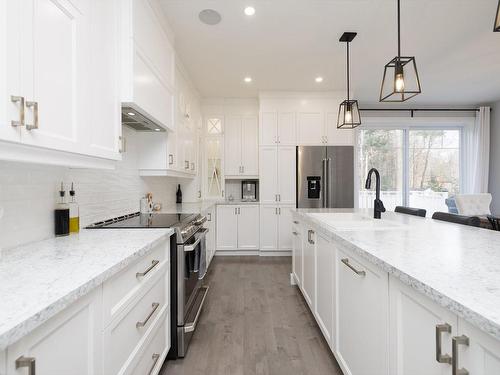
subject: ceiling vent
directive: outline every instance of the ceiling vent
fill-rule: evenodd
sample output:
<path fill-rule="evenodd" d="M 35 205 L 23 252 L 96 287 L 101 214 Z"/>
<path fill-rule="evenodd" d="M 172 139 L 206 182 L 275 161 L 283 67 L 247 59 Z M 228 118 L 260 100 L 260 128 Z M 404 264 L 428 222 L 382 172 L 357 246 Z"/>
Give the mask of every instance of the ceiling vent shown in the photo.
<path fill-rule="evenodd" d="M 204 9 L 206 10 L 202 10 L 199 14 L 199 18 L 201 22 L 206 24 L 209 25 L 216 25 L 220 23 L 222 18 L 220 14 L 216 11 L 212 9 Z"/>

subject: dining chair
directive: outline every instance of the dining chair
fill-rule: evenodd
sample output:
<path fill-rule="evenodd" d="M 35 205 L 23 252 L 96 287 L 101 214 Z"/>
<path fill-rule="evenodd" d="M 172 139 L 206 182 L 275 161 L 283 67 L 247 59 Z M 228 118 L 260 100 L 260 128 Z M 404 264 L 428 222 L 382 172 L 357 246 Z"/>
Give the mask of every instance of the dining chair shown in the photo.
<path fill-rule="evenodd" d="M 449 222 L 459 224 L 470 226 L 479 227 L 481 223 L 480 217 L 474 216 L 467 216 L 442 212 L 436 212 L 432 215 L 432 219 L 437 220 Z"/>
<path fill-rule="evenodd" d="M 398 213 L 401 213 L 416 216 L 422 217 L 426 217 L 426 210 L 424 209 L 416 208 L 401 206 L 396 206 L 394 211 Z"/>

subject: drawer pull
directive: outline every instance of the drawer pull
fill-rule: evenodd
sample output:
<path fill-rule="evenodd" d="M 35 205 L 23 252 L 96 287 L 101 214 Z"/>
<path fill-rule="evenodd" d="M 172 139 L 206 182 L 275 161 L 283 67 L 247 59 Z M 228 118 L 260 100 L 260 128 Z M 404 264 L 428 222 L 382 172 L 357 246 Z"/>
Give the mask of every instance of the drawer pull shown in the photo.
<path fill-rule="evenodd" d="M 298 236 L 299 233 L 295 231 L 293 231 L 292 234 L 296 236 Z"/>
<path fill-rule="evenodd" d="M 299 224 L 299 221 L 294 220 L 293 223 L 295 224 Z"/>
<path fill-rule="evenodd" d="M 154 361 L 152 366 L 148 373 L 148 375 L 150 375 L 154 372 L 153 371 L 155 368 L 160 357 L 161 356 L 157 353 L 154 353 L 152 356 L 152 360 Z"/>
<path fill-rule="evenodd" d="M 366 272 L 364 271 L 357 270 L 355 267 L 351 265 L 348 258 L 343 258 L 345 259 L 341 259 L 342 263 L 343 263 L 355 273 L 360 276 L 366 276 Z"/>
<path fill-rule="evenodd" d="M 458 361 L 459 357 L 458 349 L 458 345 L 462 345 L 469 346 L 469 339 L 466 335 L 462 335 L 460 336 L 456 336 L 452 338 L 452 375 L 469 375 L 469 371 L 464 368 L 459 369 L 458 367 L 459 365 Z"/>
<path fill-rule="evenodd" d="M 140 328 L 145 326 L 155 312 L 158 308 L 160 304 L 158 303 L 152 303 L 152 309 L 151 311 L 144 321 L 140 321 L 136 323 L 136 328 Z"/>
<path fill-rule="evenodd" d="M 28 375 L 35 375 L 36 371 L 36 359 L 33 357 L 26 357 L 22 356 L 17 359 L 16 358 L 15 365 L 16 369 L 23 368 L 28 368 Z"/>
<path fill-rule="evenodd" d="M 440 363 L 445 363 L 450 364 L 452 363 L 452 359 L 450 355 L 446 354 L 442 354 L 442 339 L 441 337 L 443 332 L 450 333 L 451 333 L 451 325 L 444 323 L 445 324 L 440 324 L 436 325 L 435 331 L 436 351 L 436 361 Z"/>
<path fill-rule="evenodd" d="M 136 276 L 137 278 L 146 276 L 151 270 L 159 264 L 159 260 L 153 260 L 151 266 L 148 267 L 144 272 L 140 272 L 136 273 Z"/>

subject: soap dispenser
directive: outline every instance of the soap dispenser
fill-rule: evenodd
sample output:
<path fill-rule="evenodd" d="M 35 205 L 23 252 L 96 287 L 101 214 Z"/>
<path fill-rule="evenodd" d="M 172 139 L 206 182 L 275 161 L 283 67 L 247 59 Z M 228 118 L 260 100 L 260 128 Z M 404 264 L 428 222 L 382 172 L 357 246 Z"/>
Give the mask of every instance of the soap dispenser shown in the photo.
<path fill-rule="evenodd" d="M 61 181 L 61 188 L 59 194 L 60 199 L 56 206 L 54 213 L 55 223 L 55 236 L 57 237 L 64 236 L 68 236 L 69 234 L 70 219 L 69 206 L 65 201 L 65 194 L 64 185 Z"/>

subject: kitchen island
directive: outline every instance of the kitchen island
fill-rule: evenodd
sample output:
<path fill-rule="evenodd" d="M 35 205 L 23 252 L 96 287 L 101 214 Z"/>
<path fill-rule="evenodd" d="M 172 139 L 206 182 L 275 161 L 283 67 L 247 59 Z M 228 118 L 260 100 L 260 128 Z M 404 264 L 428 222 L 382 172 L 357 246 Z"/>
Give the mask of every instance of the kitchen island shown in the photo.
<path fill-rule="evenodd" d="M 294 238 L 292 278 L 302 292 L 340 365 L 346 374 L 443 374 L 464 367 L 472 374 L 487 374 L 500 373 L 500 233 L 484 229 L 464 226 L 401 214 L 384 213 L 381 220 L 374 220 L 370 210 L 334 209 L 298 209 L 292 213 Z M 359 353 L 367 353 L 360 360 Z"/>

